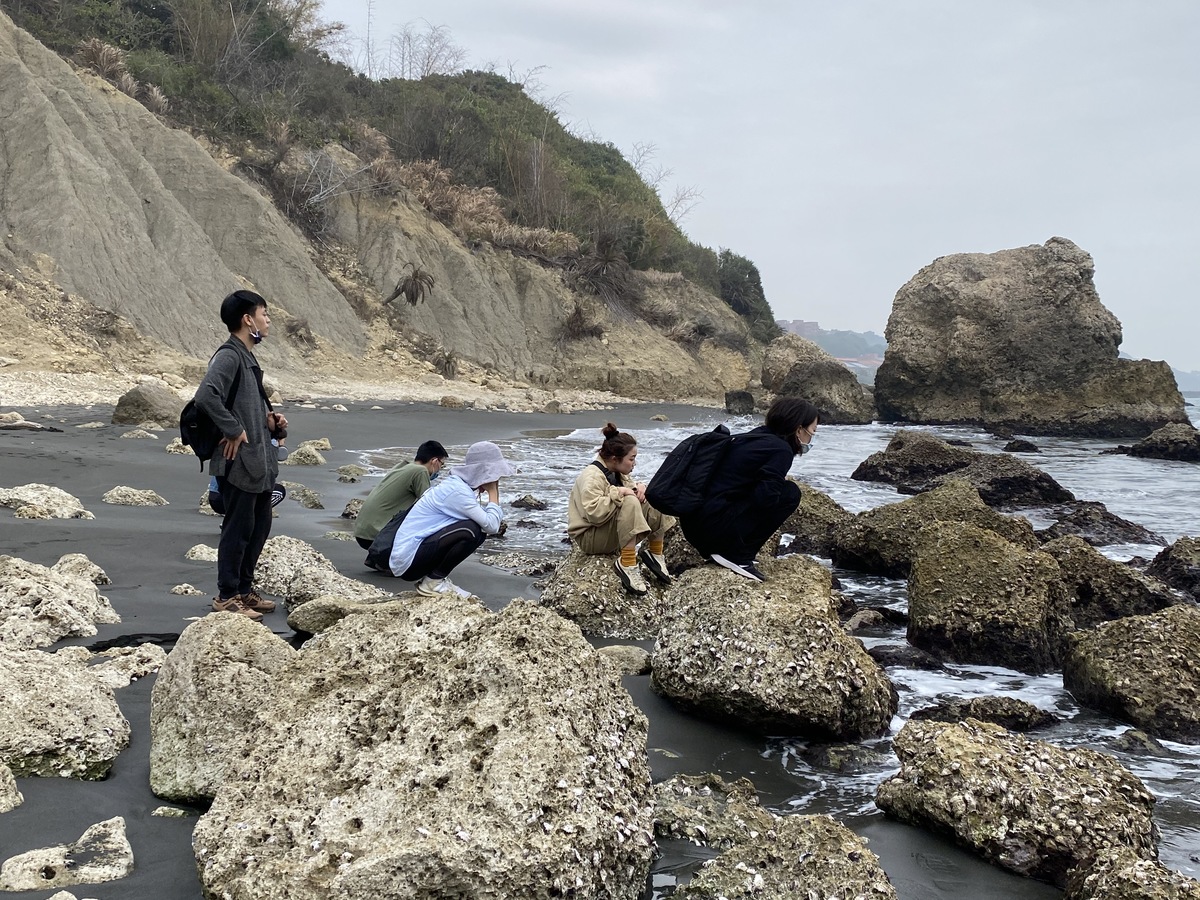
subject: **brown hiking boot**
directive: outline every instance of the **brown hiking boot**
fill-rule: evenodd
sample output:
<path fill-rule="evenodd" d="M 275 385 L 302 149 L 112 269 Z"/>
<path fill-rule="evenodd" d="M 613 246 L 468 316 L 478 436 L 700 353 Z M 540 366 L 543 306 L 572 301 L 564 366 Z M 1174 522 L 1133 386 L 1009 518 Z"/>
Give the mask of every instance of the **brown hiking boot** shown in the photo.
<path fill-rule="evenodd" d="M 263 617 L 262 613 L 256 611 L 245 606 L 242 601 L 241 595 L 226 599 L 214 598 L 212 602 L 212 609 L 215 611 L 221 611 L 241 614 L 256 622 L 260 622 Z"/>
<path fill-rule="evenodd" d="M 252 590 L 247 593 L 240 596 L 241 604 L 248 609 L 263 613 L 273 612 L 277 605 L 274 601 L 264 598 L 255 591 Z"/>

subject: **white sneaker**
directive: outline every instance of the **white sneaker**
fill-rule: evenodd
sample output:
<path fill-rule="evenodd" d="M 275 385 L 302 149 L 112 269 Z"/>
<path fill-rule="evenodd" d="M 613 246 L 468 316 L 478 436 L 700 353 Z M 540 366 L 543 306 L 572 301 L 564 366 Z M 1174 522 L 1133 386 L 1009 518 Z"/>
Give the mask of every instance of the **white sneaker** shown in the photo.
<path fill-rule="evenodd" d="M 425 576 L 418 581 L 415 586 L 415 591 L 424 596 L 434 597 L 439 595 L 441 591 L 442 580 Z"/>
<path fill-rule="evenodd" d="M 757 582 L 763 582 L 765 579 L 762 574 L 755 566 L 752 562 L 739 564 L 728 559 L 718 554 L 713 553 L 710 558 L 713 562 L 747 579 Z"/>
<path fill-rule="evenodd" d="M 619 555 L 614 561 L 614 568 L 626 591 L 635 595 L 645 595 L 648 591 L 648 587 L 637 564 L 630 567 L 622 566 Z"/>
<path fill-rule="evenodd" d="M 455 584 L 448 577 L 441 579 L 436 589 L 439 594 L 446 595 L 446 594 L 455 595 L 461 598 L 467 599 L 475 597 L 473 593 Z"/>

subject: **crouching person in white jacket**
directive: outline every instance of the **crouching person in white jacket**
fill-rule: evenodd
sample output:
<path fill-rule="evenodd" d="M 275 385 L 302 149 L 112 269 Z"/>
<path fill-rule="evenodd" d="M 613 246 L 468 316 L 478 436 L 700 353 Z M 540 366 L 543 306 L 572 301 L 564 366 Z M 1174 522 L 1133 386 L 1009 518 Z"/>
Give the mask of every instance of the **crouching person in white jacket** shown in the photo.
<path fill-rule="evenodd" d="M 515 467 L 505 460 L 498 445 L 487 441 L 471 444 L 464 461 L 422 495 L 403 520 L 393 542 L 389 565 L 392 574 L 404 580 L 416 582 L 416 591 L 427 596 L 451 595 L 470 597 L 471 593 L 453 584 L 448 576 L 451 571 L 478 549 L 486 536 L 500 533 L 504 513 L 499 504 L 499 478 L 516 473 Z"/>

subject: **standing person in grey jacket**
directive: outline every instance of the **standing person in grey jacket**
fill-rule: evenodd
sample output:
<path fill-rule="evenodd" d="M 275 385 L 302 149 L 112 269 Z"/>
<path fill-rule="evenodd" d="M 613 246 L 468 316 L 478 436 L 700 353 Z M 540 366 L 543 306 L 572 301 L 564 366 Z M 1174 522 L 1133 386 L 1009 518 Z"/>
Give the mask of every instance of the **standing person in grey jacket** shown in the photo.
<path fill-rule="evenodd" d="M 253 291 L 238 290 L 223 299 L 219 313 L 231 337 L 216 350 L 196 394 L 195 404 L 210 417 L 223 436 L 209 466 L 209 473 L 216 478 L 225 509 L 217 562 L 218 597 L 213 600 L 213 610 L 236 612 L 258 621 L 276 605 L 253 590 L 254 571 L 272 524 L 272 493 L 278 473 L 278 461 L 271 439 L 286 437 L 287 418 L 271 410 L 262 383 L 262 373 L 252 349 L 269 334 L 270 324 L 266 300 Z M 230 404 L 230 394 L 239 371 L 237 393 Z"/>

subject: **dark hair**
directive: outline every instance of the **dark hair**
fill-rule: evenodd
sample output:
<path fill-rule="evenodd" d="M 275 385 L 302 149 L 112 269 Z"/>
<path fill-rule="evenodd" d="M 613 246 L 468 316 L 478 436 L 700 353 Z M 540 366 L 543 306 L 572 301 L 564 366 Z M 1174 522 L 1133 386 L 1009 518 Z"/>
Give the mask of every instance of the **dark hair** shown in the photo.
<path fill-rule="evenodd" d="M 795 454 L 800 452 L 799 442 L 796 436 L 797 429 L 810 427 L 818 416 L 818 409 L 814 404 L 802 398 L 785 396 L 776 398 L 766 414 L 765 425 L 770 431 L 787 441 Z"/>
<path fill-rule="evenodd" d="M 602 430 L 605 439 L 598 451 L 598 455 L 603 459 L 623 460 L 637 444 L 636 438 L 627 433 L 619 432 L 615 424 L 608 422 Z"/>
<path fill-rule="evenodd" d="M 433 440 L 429 440 L 422 443 L 418 448 L 414 457 L 416 462 L 421 463 L 426 463 L 434 459 L 444 459 L 448 457 L 448 453 L 444 447 L 440 442 Z"/>
<path fill-rule="evenodd" d="M 253 315 L 258 307 L 267 308 L 267 301 L 260 295 L 250 290 L 238 290 L 225 297 L 221 304 L 220 311 L 221 320 L 227 327 L 230 333 L 236 332 L 241 326 L 241 319 L 247 314 Z"/>

